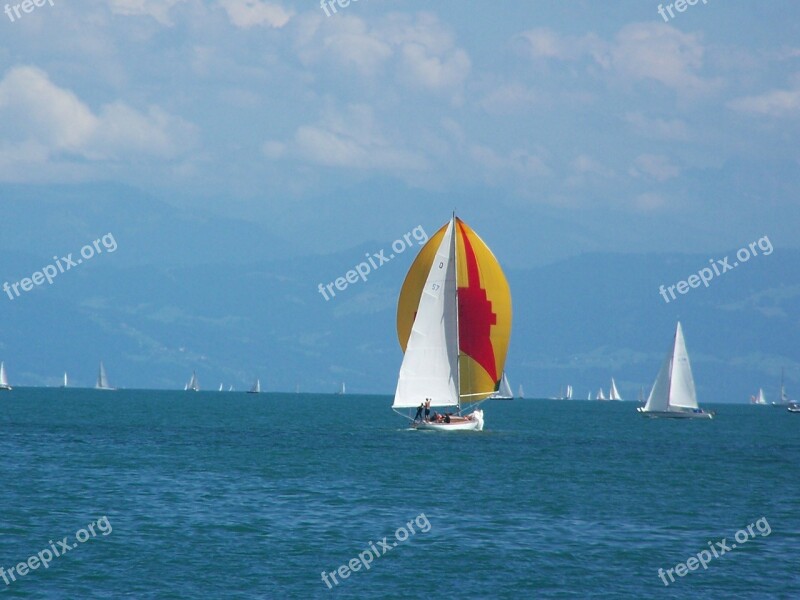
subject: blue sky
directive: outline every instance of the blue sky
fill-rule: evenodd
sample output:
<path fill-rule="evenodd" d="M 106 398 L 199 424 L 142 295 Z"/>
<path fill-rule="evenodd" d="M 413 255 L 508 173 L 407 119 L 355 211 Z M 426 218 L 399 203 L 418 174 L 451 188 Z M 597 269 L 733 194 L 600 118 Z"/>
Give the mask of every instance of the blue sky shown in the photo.
<path fill-rule="evenodd" d="M 58 186 L 67 183 L 113 182 L 129 185 L 186 210 L 225 214 L 258 223 L 285 238 L 303 239 L 310 252 L 338 251 L 370 240 L 389 241 L 419 224 L 434 231 L 455 207 L 479 231 L 505 231 L 495 250 L 508 264 L 522 266 L 580 252 L 720 251 L 768 234 L 777 246 L 797 246 L 800 151 L 800 24 L 796 2 L 701 1 L 665 24 L 654 2 L 438 2 L 359 0 L 328 18 L 317 2 L 158 0 L 53 1 L 13 21 L 0 14 L 0 182 Z"/>

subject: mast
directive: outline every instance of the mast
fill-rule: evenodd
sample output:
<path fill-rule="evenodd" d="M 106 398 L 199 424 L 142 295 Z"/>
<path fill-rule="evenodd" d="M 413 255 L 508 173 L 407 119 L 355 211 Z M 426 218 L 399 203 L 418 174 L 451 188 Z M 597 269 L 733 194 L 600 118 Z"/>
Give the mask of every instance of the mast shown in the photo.
<path fill-rule="evenodd" d="M 454 266 L 455 289 L 454 293 L 455 313 L 456 324 L 455 331 L 455 346 L 457 358 L 455 374 L 455 385 L 457 392 L 457 412 L 461 413 L 461 408 L 460 397 L 461 399 L 460 376 L 461 363 L 460 342 L 459 309 L 458 300 L 458 269 L 456 239 L 457 236 L 455 211 L 453 211 L 451 221 L 452 227 L 452 231 L 450 247 L 450 254 L 452 258 Z"/>

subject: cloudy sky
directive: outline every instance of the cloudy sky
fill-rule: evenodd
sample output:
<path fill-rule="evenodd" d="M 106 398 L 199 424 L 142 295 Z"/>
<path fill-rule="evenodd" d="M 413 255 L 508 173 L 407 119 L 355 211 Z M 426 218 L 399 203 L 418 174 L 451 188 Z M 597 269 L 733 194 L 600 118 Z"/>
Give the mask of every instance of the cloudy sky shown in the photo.
<path fill-rule="evenodd" d="M 499 244 L 509 263 L 519 265 L 584 251 L 716 251 L 739 247 L 766 234 L 779 246 L 796 246 L 800 184 L 800 9 L 793 0 L 701 2 L 665 23 L 653 1 L 484 2 L 359 0 L 329 16 L 317 2 L 248 0 L 55 0 L 20 16 L 0 16 L 0 184 L 120 183 L 184 209 L 230 215 L 261 224 L 284 237 L 303 237 L 312 251 L 340 250 L 369 240 L 390 241 L 420 223 L 433 230 L 456 208 L 477 230 L 505 231 Z"/>

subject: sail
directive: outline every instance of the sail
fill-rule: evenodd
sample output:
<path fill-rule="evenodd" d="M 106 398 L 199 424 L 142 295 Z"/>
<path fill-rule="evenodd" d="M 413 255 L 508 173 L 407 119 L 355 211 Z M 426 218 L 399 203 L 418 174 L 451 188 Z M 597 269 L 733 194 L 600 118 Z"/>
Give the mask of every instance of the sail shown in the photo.
<path fill-rule="evenodd" d="M 221 382 L 218 390 L 220 392 L 224 391 L 223 390 L 223 385 Z"/>
<path fill-rule="evenodd" d="M 64 388 L 68 387 L 68 377 L 66 371 L 64 374 L 63 382 L 63 386 Z"/>
<path fill-rule="evenodd" d="M 697 409 L 698 405 L 696 396 L 696 392 L 682 329 L 680 322 L 678 323 L 676 331 L 673 355 L 669 401 L 670 407 L 675 406 L 684 408 Z"/>
<path fill-rule="evenodd" d="M 259 393 L 261 392 L 260 379 L 257 379 L 256 381 L 250 390 L 251 393 Z"/>
<path fill-rule="evenodd" d="M 756 401 L 757 404 L 767 404 L 766 399 L 762 388 L 760 388 L 759 391 Z"/>
<path fill-rule="evenodd" d="M 110 387 L 105 369 L 102 360 L 100 363 L 98 377 L 96 385 L 96 389 L 110 389 Z"/>
<path fill-rule="evenodd" d="M 193 371 L 190 381 L 185 385 L 185 390 L 192 391 L 199 391 L 199 385 L 197 377 L 195 372 Z"/>
<path fill-rule="evenodd" d="M 5 386 L 9 386 L 6 371 L 4 366 L 4 362 L 0 362 L 0 385 Z"/>
<path fill-rule="evenodd" d="M 432 398 L 431 406 L 451 406 L 480 401 L 492 395 L 500 383 L 505 363 L 511 327 L 511 299 L 509 287 L 498 261 L 480 237 L 460 219 L 454 217 L 425 244 L 409 270 L 400 295 L 397 320 L 398 338 L 405 355 L 393 407 L 415 407 L 426 398 Z"/>
<path fill-rule="evenodd" d="M 609 397 L 610 400 L 622 400 L 622 399 L 615 384 L 614 378 L 612 377 L 610 390 Z"/>
<path fill-rule="evenodd" d="M 567 385 L 567 389 L 566 398 L 567 400 L 571 400 L 573 397 L 573 388 L 571 385 Z"/>
<path fill-rule="evenodd" d="M 603 388 L 599 389 L 598 393 L 596 397 L 597 400 L 606 400 L 606 398 L 602 389 Z"/>
<path fill-rule="evenodd" d="M 520 384 L 518 388 L 518 396 L 520 399 L 524 398 L 524 392 L 522 384 Z"/>
<path fill-rule="evenodd" d="M 498 392 L 498 396 L 506 398 L 513 398 L 513 393 L 507 376 L 504 371 L 501 381 L 500 387 Z"/>
<path fill-rule="evenodd" d="M 669 390 L 670 386 L 669 382 L 672 362 L 672 351 L 665 358 L 647 400 L 644 411 L 651 411 L 664 412 L 668 410 L 669 406 Z"/>
<path fill-rule="evenodd" d="M 433 407 L 459 405 L 458 382 L 458 351 L 454 343 L 457 339 L 456 320 L 456 287 L 454 220 L 435 234 L 422 249 L 412 265 L 405 279 L 398 304 L 398 338 L 405 353 L 401 368 L 392 408 L 414 408 L 429 398 Z M 434 255 L 430 251 L 431 246 L 437 247 Z"/>

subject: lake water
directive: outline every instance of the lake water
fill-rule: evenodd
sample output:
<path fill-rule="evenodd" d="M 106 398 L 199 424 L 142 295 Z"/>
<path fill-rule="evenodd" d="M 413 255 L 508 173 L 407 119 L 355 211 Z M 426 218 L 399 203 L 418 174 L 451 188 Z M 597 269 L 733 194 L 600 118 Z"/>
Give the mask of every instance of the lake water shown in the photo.
<path fill-rule="evenodd" d="M 800 549 L 800 417 L 772 407 L 719 405 L 713 421 L 670 421 L 641 419 L 632 403 L 533 401 L 485 402 L 486 431 L 447 434 L 406 430 L 403 419 L 391 412 L 389 397 L 35 389 L 0 392 L 0 560 L 10 584 L 0 579 L 0 595 L 5 598 L 659 598 L 800 598 L 797 554 Z M 666 586 L 658 575 L 723 540 L 728 547 L 742 529 L 747 540 Z M 56 548 L 66 535 L 70 551 L 12 581 L 7 570 L 46 549 Z M 327 576 L 352 560 L 359 570 Z"/>

